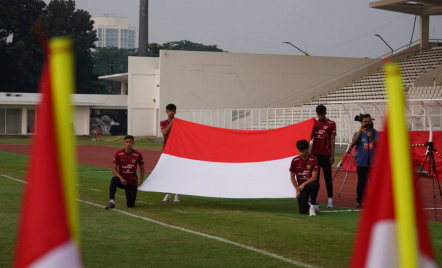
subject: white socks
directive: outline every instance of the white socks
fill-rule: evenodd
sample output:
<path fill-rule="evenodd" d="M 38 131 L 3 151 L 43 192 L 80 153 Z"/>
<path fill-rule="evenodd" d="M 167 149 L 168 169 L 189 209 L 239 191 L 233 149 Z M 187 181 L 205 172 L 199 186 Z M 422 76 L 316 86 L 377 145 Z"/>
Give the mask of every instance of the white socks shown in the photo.
<path fill-rule="evenodd" d="M 115 204 L 114 199 L 110 199 L 110 202 L 113 204 Z"/>

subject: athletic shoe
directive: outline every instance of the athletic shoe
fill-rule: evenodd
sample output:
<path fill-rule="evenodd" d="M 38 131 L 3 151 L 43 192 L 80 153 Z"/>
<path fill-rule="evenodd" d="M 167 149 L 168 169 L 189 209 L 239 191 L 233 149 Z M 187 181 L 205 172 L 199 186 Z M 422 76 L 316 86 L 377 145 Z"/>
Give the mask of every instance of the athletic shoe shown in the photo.
<path fill-rule="evenodd" d="M 110 210 L 111 210 L 115 208 L 115 204 L 111 202 L 105 207 L 105 209 Z"/>
<path fill-rule="evenodd" d="M 179 194 L 176 194 L 175 197 L 174 201 L 175 203 L 179 203 L 180 202 L 180 198 Z"/>
<path fill-rule="evenodd" d="M 315 207 L 315 205 L 310 205 L 309 214 L 311 216 L 316 216 Z"/>
<path fill-rule="evenodd" d="M 327 208 L 333 208 L 333 204 L 332 200 L 328 200 L 328 203 Z"/>
<path fill-rule="evenodd" d="M 163 202 L 171 202 L 172 200 L 171 196 L 169 195 L 171 194 L 166 194 L 166 195 L 162 201 Z"/>
<path fill-rule="evenodd" d="M 317 204 L 315 205 L 314 206 L 316 211 L 319 212 L 320 212 L 319 205 Z"/>

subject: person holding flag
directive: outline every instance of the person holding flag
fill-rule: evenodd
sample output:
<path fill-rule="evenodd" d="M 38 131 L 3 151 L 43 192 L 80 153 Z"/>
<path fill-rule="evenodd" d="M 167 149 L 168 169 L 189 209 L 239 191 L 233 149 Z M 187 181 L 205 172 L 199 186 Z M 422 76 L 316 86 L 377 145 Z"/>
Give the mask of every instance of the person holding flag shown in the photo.
<path fill-rule="evenodd" d="M 316 111 L 318 119 L 315 122 L 315 123 L 312 135 L 313 140 L 311 153 L 317 158 L 319 165 L 319 169 L 323 168 L 322 169 L 326 185 L 328 200 L 327 208 L 333 208 L 333 191 L 332 168 L 332 164 L 334 163 L 335 145 L 336 130 L 336 126 L 335 122 L 331 120 L 326 117 L 326 107 L 321 104 L 316 107 Z M 320 177 L 320 172 L 318 172 L 318 184 Z"/>

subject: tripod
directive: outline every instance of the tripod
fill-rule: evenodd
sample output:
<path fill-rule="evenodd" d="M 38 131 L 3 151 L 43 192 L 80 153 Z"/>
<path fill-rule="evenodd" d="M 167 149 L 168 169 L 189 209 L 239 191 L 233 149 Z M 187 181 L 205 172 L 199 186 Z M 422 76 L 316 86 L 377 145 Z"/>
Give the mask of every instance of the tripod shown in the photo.
<path fill-rule="evenodd" d="M 434 178 L 436 178 L 436 180 L 438 184 L 439 192 L 442 200 L 442 192 L 436 167 L 435 162 L 433 151 L 437 151 L 434 148 L 433 142 L 427 142 L 423 145 L 427 146 L 427 149 L 425 158 L 420 171 L 419 174 L 418 179 L 418 181 L 421 176 L 427 160 L 428 159 L 429 168 L 428 172 L 428 176 L 432 179 L 433 195 L 434 205 L 435 217 L 437 223 L 436 197 L 435 186 Z"/>
<path fill-rule="evenodd" d="M 346 160 L 349 155 L 351 155 L 351 158 L 345 174 L 344 180 L 341 187 L 339 192 L 338 197 L 340 197 L 342 191 L 346 180 L 351 167 L 355 157 L 356 150 L 352 151 L 355 146 L 355 144 L 351 144 L 347 150 L 345 156 L 338 165 L 338 167 L 333 177 L 332 181 L 333 181 L 340 170 L 343 164 Z"/>

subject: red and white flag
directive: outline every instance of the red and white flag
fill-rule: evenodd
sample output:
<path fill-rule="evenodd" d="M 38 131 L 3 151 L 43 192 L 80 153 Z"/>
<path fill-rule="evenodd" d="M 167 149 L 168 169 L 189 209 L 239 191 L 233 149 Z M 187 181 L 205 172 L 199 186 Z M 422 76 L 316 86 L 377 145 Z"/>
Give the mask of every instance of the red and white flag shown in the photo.
<path fill-rule="evenodd" d="M 71 122 L 72 114 L 70 99 L 74 84 L 72 41 L 62 38 L 54 38 L 50 43 L 50 55 L 49 60 L 45 65 L 40 83 L 40 91 L 42 95 L 42 103 L 38 106 L 36 134 L 32 140 L 33 142 L 27 174 L 27 184 L 24 191 L 14 262 L 14 268 L 38 267 L 45 268 L 56 268 L 60 267 L 75 268 L 83 266 L 79 248 L 79 239 L 77 223 L 76 179 L 77 169 L 75 158 L 75 145 Z"/>
<path fill-rule="evenodd" d="M 424 214 L 422 210 L 422 204 L 419 190 L 413 172 L 405 112 L 404 91 L 399 66 L 393 63 L 387 63 L 385 67 L 386 73 L 385 79 L 389 97 L 388 108 L 388 123 L 384 131 L 381 135 L 380 143 L 377 148 L 375 162 L 369 177 L 370 184 L 367 193 L 367 198 L 363 201 L 366 205 L 361 217 L 350 267 L 358 268 L 365 267 L 369 268 L 388 267 L 419 267 L 430 268 L 437 267 L 434 257 Z"/>
<path fill-rule="evenodd" d="M 310 140 L 315 119 L 311 119 L 297 124 L 277 129 L 252 131 L 244 130 L 234 130 L 212 127 L 189 122 L 175 118 L 169 138 L 160 159 L 152 173 L 139 189 L 143 191 L 163 192 L 212 197 L 231 198 L 282 198 L 295 197 L 296 192 L 290 180 L 288 172 L 292 158 L 297 155 L 296 142 L 301 139 Z"/>

